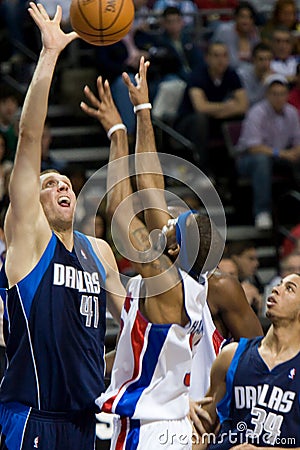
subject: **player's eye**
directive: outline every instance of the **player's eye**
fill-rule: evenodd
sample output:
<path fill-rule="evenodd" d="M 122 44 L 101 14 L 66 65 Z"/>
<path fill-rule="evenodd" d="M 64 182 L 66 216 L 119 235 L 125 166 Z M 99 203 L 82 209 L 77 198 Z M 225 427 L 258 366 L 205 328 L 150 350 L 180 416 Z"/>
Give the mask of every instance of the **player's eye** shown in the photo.
<path fill-rule="evenodd" d="M 57 181 L 53 180 L 49 180 L 48 182 L 47 180 L 46 187 L 52 187 L 56 185 L 57 185 Z"/>

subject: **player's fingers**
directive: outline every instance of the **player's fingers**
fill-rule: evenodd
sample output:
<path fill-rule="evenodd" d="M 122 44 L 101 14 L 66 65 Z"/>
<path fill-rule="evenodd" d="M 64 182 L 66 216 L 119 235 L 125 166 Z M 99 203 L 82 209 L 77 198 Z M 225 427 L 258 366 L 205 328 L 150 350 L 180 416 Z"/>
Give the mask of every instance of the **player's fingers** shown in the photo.
<path fill-rule="evenodd" d="M 109 102 L 110 103 L 114 103 L 111 92 L 110 85 L 107 79 L 106 79 L 104 83 L 104 89 L 106 97 Z"/>
<path fill-rule="evenodd" d="M 30 15 L 36 24 L 41 28 L 43 21 L 36 4 L 32 2 L 29 3 L 30 7 L 29 6 L 28 11 Z"/>
<path fill-rule="evenodd" d="M 81 109 L 87 114 L 91 116 L 92 117 L 97 118 L 98 110 L 96 110 L 93 108 L 89 107 L 86 103 L 82 101 L 80 104 Z"/>
<path fill-rule="evenodd" d="M 123 81 L 128 88 L 129 88 L 133 85 L 129 76 L 128 73 L 124 72 L 123 71 L 122 76 Z"/>
<path fill-rule="evenodd" d="M 97 109 L 99 108 L 100 104 L 100 102 L 94 94 L 87 85 L 86 87 L 85 85 L 84 89 L 84 93 L 85 95 L 93 106 Z"/>
<path fill-rule="evenodd" d="M 100 98 L 101 100 L 104 95 L 103 80 L 101 74 L 99 77 L 98 75 L 97 82 L 96 80 L 98 92 Z"/>
<path fill-rule="evenodd" d="M 139 85 L 141 80 L 141 77 L 139 73 L 138 72 L 135 76 L 135 80 L 137 85 Z"/>
<path fill-rule="evenodd" d="M 55 15 L 53 19 L 54 22 L 60 23 L 62 19 L 62 7 L 59 5 L 57 5 L 56 11 Z"/>
<path fill-rule="evenodd" d="M 197 405 L 201 406 L 211 403 L 213 401 L 213 397 L 204 397 L 204 398 L 197 402 Z"/>
<path fill-rule="evenodd" d="M 213 425 L 213 421 L 210 415 L 205 409 L 199 408 L 195 408 L 195 411 L 198 419 L 207 421 L 210 425 Z"/>
<path fill-rule="evenodd" d="M 40 13 L 43 18 L 43 19 L 48 20 L 49 20 L 49 16 L 47 12 L 41 3 L 37 3 L 37 7 Z M 58 10 L 58 7 L 57 8 Z M 57 14 L 57 11 L 56 12 Z"/>

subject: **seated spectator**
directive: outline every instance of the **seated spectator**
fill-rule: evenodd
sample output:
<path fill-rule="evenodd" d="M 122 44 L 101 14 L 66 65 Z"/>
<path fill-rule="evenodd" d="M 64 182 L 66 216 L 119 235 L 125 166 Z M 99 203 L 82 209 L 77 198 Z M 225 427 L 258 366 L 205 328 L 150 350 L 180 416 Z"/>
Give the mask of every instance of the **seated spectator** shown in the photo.
<path fill-rule="evenodd" d="M 156 39 L 157 49 L 160 55 L 155 56 L 151 51 L 151 65 L 159 71 L 160 79 L 170 79 L 175 77 L 187 81 L 190 72 L 195 68 L 203 64 L 203 55 L 200 47 L 195 44 L 188 33 L 184 29 L 184 25 L 182 13 L 178 7 L 169 6 L 162 12 L 161 28 L 161 32 Z"/>
<path fill-rule="evenodd" d="M 299 117 L 296 109 L 287 103 L 288 93 L 288 82 L 282 75 L 272 74 L 267 77 L 265 82 L 266 88 L 266 98 L 252 106 L 247 114 L 243 124 L 240 138 L 237 147 L 240 152 L 239 156 L 236 160 L 238 173 L 242 176 L 250 177 L 252 185 L 253 197 L 253 211 L 255 219 L 255 226 L 261 230 L 272 228 L 272 175 L 274 168 L 282 174 L 291 173 L 298 186 L 300 181 L 300 126 Z"/>
<path fill-rule="evenodd" d="M 238 278 L 241 283 L 246 282 L 253 284 L 257 288 L 259 293 L 264 293 L 264 286 L 257 272 L 259 266 L 259 262 L 257 254 L 256 246 L 254 242 L 250 240 L 239 240 L 237 241 L 233 241 L 228 243 L 226 247 L 226 257 L 232 259 L 236 263 L 238 270 Z"/>
<path fill-rule="evenodd" d="M 206 174 L 214 172 L 213 168 L 216 164 L 210 157 L 208 149 L 209 142 L 213 138 L 222 138 L 222 134 L 221 127 L 222 121 L 243 116 L 246 111 L 248 106 L 247 95 L 236 72 L 229 65 L 229 58 L 226 44 L 214 42 L 209 44 L 206 57 L 206 64 L 192 72 L 189 78 L 182 103 L 179 109 L 178 118 L 176 125 L 176 129 L 194 143 L 197 149 L 196 161 L 199 166 Z"/>
<path fill-rule="evenodd" d="M 263 99 L 265 94 L 265 87 L 264 82 L 266 77 L 272 73 L 270 65 L 272 58 L 272 52 L 270 48 L 265 43 L 260 42 L 253 47 L 252 54 L 252 64 L 242 66 L 238 69 L 238 73 L 246 90 L 250 105 L 251 106 L 255 103 Z"/>
<path fill-rule="evenodd" d="M 153 5 L 153 10 L 161 15 L 167 7 L 175 7 L 179 9 L 183 17 L 184 23 L 186 25 L 193 25 L 195 21 L 194 17 L 198 12 L 197 8 L 192 0 L 156 0 Z"/>
<path fill-rule="evenodd" d="M 297 5 L 295 0 L 278 0 L 274 3 L 270 19 L 266 24 L 261 30 L 261 37 L 264 42 L 269 45 L 273 44 L 272 43 L 273 35 L 274 30 L 278 27 L 284 27 L 292 32 L 297 30 Z M 294 41 L 294 46 L 298 47 L 296 37 Z"/>
<path fill-rule="evenodd" d="M 288 102 L 292 105 L 297 109 L 299 114 L 300 114 L 300 63 L 298 63 L 296 69 L 296 73 L 295 84 L 292 88 L 289 93 L 288 100 Z"/>
<path fill-rule="evenodd" d="M 162 15 L 161 26 L 161 33 L 157 35 L 156 44 L 155 48 L 150 49 L 151 54 L 152 88 L 154 87 L 153 115 L 163 120 L 172 120 L 178 111 L 178 107 L 182 99 L 187 80 L 189 75 L 193 69 L 204 64 L 204 58 L 199 46 L 194 43 L 190 33 L 187 33 L 184 24 L 182 14 L 178 8 L 169 6 L 165 9 Z"/>
<path fill-rule="evenodd" d="M 295 82 L 296 77 L 297 61 L 297 57 L 293 55 L 292 51 L 293 47 L 293 41 L 291 33 L 287 28 L 283 27 L 278 27 L 274 29 L 272 36 L 272 43 L 273 59 L 271 62 L 271 68 L 273 72 L 278 73 L 286 77 L 289 83 Z"/>
<path fill-rule="evenodd" d="M 234 21 L 222 23 L 218 26 L 212 38 L 213 41 L 224 42 L 227 46 L 229 53 L 229 61 L 231 66 L 235 68 L 241 67 L 245 63 L 251 63 L 252 50 L 255 44 L 257 44 L 260 40 L 259 32 L 255 25 L 256 13 L 251 4 L 243 1 L 235 8 Z"/>

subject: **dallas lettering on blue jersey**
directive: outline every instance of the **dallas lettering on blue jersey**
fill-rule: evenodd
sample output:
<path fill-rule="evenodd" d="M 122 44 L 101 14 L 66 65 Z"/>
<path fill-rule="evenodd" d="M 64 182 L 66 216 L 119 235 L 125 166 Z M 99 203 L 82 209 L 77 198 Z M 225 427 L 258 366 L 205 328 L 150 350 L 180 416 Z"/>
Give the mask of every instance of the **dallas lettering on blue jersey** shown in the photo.
<path fill-rule="evenodd" d="M 99 294 L 101 289 L 100 287 L 99 276 L 97 272 L 90 273 L 86 271 L 82 271 L 70 266 L 66 266 L 62 264 L 54 263 L 53 285 L 62 286 L 78 290 L 81 293 Z M 92 327 L 97 328 L 99 321 L 99 298 L 95 295 L 87 295 L 83 294 L 81 297 L 80 310 L 81 315 L 86 318 L 85 326 Z"/>

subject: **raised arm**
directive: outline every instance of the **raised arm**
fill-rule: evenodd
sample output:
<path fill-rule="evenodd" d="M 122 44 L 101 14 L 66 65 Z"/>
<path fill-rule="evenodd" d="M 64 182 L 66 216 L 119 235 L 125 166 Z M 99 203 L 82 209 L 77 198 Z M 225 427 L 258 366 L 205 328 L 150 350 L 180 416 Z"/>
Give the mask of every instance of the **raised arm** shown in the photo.
<path fill-rule="evenodd" d="M 62 9 L 59 5 L 52 21 L 43 6 L 30 1 L 29 14 L 40 29 L 42 40 L 42 48 L 36 68 L 25 99 L 20 120 L 18 145 L 9 187 L 10 205 L 5 225 L 5 229 L 8 249 L 7 254 L 7 272 L 11 283 L 15 282 L 31 269 L 39 258 L 51 233 L 48 223 L 44 215 L 40 202 L 40 182 L 39 178 L 41 157 L 41 140 L 47 111 L 49 92 L 54 71 L 59 53 L 78 35 L 74 32 L 66 34 L 59 28 L 62 15 Z M 15 258 L 16 251 L 18 256 L 22 261 L 22 267 L 23 273 L 10 270 L 11 266 L 10 261 Z"/>
<path fill-rule="evenodd" d="M 120 250 L 126 251 L 125 256 L 134 262 L 138 271 L 146 280 L 148 296 L 156 296 L 159 302 L 163 301 L 167 291 L 173 288 L 176 292 L 172 297 L 172 301 L 177 295 L 177 290 L 182 298 L 181 289 L 178 278 L 177 270 L 173 268 L 171 261 L 164 255 L 160 255 L 160 251 L 152 246 L 149 237 L 149 231 L 135 213 L 133 205 L 133 193 L 130 180 L 129 169 L 129 160 L 127 136 L 119 114 L 112 99 L 109 85 L 107 81 L 103 82 L 100 76 L 97 82 L 99 98 L 95 97 L 89 89 L 85 87 L 85 93 L 92 106 L 82 103 L 82 108 L 86 113 L 98 119 L 110 136 L 111 140 L 107 179 L 107 203 L 108 213 L 112 221 L 113 238 L 117 238 L 117 244 L 123 246 Z M 154 314 L 150 320 L 156 321 L 158 317 Z"/>
<path fill-rule="evenodd" d="M 150 64 L 142 57 L 140 61 L 139 72 L 136 76 L 136 84 L 132 83 L 127 73 L 123 73 L 123 79 L 128 89 L 131 101 L 136 110 L 137 122 L 137 134 L 135 154 L 135 164 L 137 179 L 137 183 L 139 191 L 143 191 L 141 197 L 143 203 L 145 219 L 148 230 L 161 229 L 171 217 L 167 209 L 164 190 L 165 188 L 164 179 L 160 162 L 157 152 L 153 128 L 151 118 L 147 79 L 147 71 Z"/>

